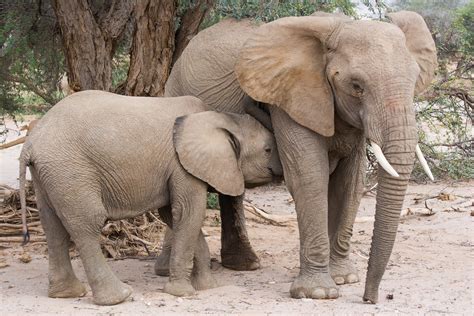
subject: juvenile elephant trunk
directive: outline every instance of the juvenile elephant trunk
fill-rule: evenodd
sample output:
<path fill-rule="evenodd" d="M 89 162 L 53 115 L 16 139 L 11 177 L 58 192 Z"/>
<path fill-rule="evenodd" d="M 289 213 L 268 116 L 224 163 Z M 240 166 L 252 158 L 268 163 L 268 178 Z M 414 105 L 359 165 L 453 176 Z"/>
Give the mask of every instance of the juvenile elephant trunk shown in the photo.
<path fill-rule="evenodd" d="M 384 154 L 389 163 L 397 172 L 399 176 L 395 177 L 389 174 L 379 167 L 378 188 L 376 202 L 376 208 L 374 228 L 364 295 L 363 299 L 375 304 L 378 300 L 378 289 L 387 264 L 390 257 L 396 236 L 400 214 L 404 199 L 408 183 L 413 166 L 415 154 L 415 148 L 417 144 L 417 135 L 415 119 L 413 111 L 411 107 L 404 107 L 402 113 L 391 113 L 386 125 L 387 127 L 383 133 L 384 142 L 382 148 Z"/>

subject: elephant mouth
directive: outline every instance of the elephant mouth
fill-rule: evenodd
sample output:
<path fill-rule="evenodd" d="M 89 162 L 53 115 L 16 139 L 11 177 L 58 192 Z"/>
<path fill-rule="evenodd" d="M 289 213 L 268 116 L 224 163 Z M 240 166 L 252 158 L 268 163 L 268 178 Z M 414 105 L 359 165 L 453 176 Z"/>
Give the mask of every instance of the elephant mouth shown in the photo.
<path fill-rule="evenodd" d="M 283 180 L 283 176 L 271 174 L 267 177 L 258 179 L 251 182 L 245 182 L 245 188 L 250 189 L 254 188 L 270 183 L 276 184 L 280 184 Z"/>

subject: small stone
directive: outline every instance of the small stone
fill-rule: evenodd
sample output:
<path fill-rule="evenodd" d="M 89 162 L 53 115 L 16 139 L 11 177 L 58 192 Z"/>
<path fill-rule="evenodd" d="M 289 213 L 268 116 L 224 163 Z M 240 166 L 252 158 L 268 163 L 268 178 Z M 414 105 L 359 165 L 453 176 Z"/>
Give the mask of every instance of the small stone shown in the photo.
<path fill-rule="evenodd" d="M 392 294 L 387 294 L 386 298 L 389 300 L 393 300 L 394 299 L 394 295 Z"/>
<path fill-rule="evenodd" d="M 274 281 L 269 281 L 268 284 L 276 284 L 276 282 Z"/>
<path fill-rule="evenodd" d="M 179 303 L 182 303 L 184 300 L 180 297 L 175 300 Z"/>

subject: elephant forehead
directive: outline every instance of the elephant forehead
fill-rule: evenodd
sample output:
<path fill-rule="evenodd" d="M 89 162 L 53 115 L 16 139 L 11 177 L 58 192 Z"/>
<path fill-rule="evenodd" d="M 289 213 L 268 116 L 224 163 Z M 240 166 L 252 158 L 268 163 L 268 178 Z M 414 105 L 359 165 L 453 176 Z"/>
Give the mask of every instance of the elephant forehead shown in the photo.
<path fill-rule="evenodd" d="M 389 49 L 405 43 L 405 37 L 403 32 L 396 26 L 392 24 L 384 22 L 363 20 L 364 21 L 354 21 L 346 23 L 344 25 L 341 29 L 338 35 L 338 41 L 344 41 L 344 44 L 348 44 L 352 43 L 360 47 L 363 45 L 370 45 L 365 47 L 366 51 L 376 43 L 379 44 L 384 44 L 380 47 L 385 47 Z"/>

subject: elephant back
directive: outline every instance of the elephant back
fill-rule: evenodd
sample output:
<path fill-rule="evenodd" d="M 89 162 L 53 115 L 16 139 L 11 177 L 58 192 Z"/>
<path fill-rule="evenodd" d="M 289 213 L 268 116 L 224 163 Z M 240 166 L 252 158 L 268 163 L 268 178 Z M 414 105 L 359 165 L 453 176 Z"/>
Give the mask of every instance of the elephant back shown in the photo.
<path fill-rule="evenodd" d="M 192 39 L 174 66 L 165 87 L 165 96 L 177 96 L 190 95 L 198 97 L 213 110 L 238 113 L 245 113 L 243 108 L 245 95 L 238 82 L 234 70 L 238 55 L 245 42 L 258 26 L 256 22 L 249 20 L 237 20 L 229 18 L 202 31 Z"/>

